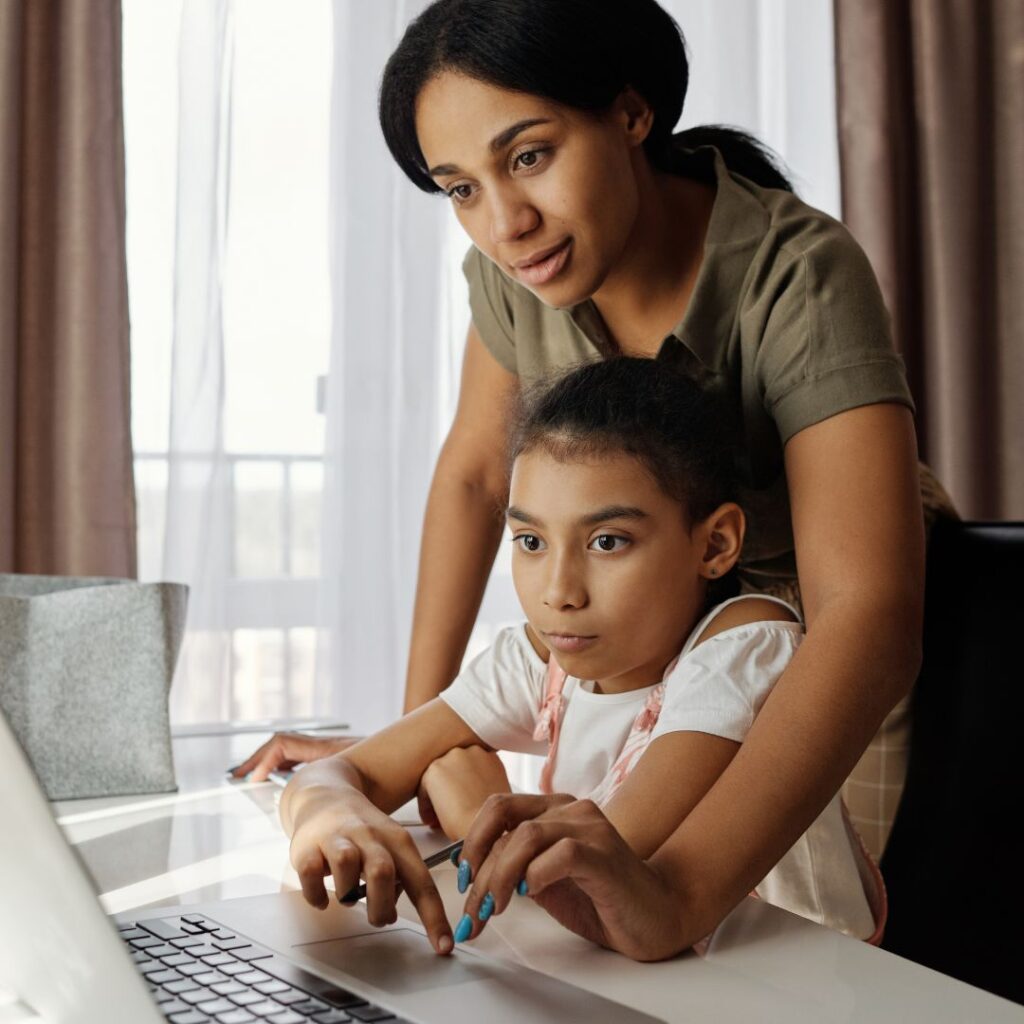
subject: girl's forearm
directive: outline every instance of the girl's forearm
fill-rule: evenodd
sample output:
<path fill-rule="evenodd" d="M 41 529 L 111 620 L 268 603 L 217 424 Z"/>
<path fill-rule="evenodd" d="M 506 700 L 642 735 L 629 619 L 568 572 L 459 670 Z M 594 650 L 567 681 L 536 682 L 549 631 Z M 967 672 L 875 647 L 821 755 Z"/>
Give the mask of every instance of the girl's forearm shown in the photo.
<path fill-rule="evenodd" d="M 815 820 L 842 785 L 890 709 L 911 686 L 919 667 L 920 647 L 902 609 L 850 597 L 821 608 L 800 649 L 764 705 L 738 753 L 709 792 L 651 858 L 650 864 L 683 891 L 687 919 L 693 924 L 693 942 L 705 935 L 759 882 Z"/>
<path fill-rule="evenodd" d="M 441 455 L 431 488 L 424 522 L 405 697 L 406 713 L 436 697 L 457 675 L 476 618 L 503 529 L 501 513 L 505 495 L 492 485 L 470 483 L 448 466 Z"/>

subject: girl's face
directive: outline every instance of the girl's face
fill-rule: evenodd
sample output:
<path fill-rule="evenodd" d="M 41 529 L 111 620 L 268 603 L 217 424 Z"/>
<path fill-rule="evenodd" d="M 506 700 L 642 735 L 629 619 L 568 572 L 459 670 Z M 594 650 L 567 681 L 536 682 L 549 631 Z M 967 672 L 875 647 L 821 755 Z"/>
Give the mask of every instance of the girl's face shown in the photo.
<path fill-rule="evenodd" d="M 442 72 L 429 81 L 418 96 L 416 124 L 420 146 L 435 181 L 448 193 L 458 218 L 475 245 L 513 279 L 519 281 L 549 306 L 565 308 L 587 299 L 599 289 L 624 252 L 637 219 L 639 200 L 635 160 L 645 160 L 641 146 L 650 124 L 631 107 L 636 98 L 625 94 L 605 116 L 588 115 L 526 93 L 508 91 L 455 72 Z"/>
<path fill-rule="evenodd" d="M 603 692 L 622 692 L 658 682 L 698 619 L 704 604 L 706 583 L 713 569 L 722 576 L 736 560 L 743 535 L 743 514 L 735 504 L 724 505 L 703 522 L 688 526 L 681 504 L 667 495 L 634 457 L 615 453 L 588 461 L 559 461 L 541 449 L 520 454 L 513 466 L 507 521 L 513 535 L 513 578 L 518 596 L 532 629 L 569 675 L 598 681 Z"/>

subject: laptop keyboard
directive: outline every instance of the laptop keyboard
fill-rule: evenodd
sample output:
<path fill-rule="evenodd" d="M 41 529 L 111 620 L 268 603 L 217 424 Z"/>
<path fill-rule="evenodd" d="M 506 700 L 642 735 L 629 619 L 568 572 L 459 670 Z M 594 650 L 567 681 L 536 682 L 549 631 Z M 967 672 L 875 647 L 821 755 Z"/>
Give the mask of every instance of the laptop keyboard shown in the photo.
<path fill-rule="evenodd" d="M 119 926 L 119 931 L 164 1017 L 174 1024 L 307 1024 L 334 1024 L 385 1021 L 389 1024 L 407 1024 L 394 1014 L 302 969 L 203 916 L 189 913 L 180 917 L 150 920 Z"/>

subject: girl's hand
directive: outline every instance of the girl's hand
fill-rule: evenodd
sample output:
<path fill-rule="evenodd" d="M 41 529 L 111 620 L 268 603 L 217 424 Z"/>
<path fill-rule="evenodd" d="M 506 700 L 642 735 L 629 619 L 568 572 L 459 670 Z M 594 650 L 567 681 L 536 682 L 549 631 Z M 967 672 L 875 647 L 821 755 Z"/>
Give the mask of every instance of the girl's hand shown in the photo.
<path fill-rule="evenodd" d="M 489 917 L 502 913 L 517 893 L 528 896 L 565 927 L 587 939 L 641 961 L 663 960 L 691 946 L 701 936 L 688 927 L 684 895 L 648 863 L 639 859 L 592 800 L 577 801 L 566 795 L 542 796 L 497 796 L 488 800 L 469 831 L 461 856 L 476 873 L 456 933 L 461 941 L 478 935 Z"/>
<path fill-rule="evenodd" d="M 233 778 L 242 778 L 252 772 L 252 782 L 264 782 L 272 771 L 293 768 L 296 764 L 314 761 L 342 751 L 358 742 L 362 737 L 323 737 L 284 732 L 278 733 L 260 747 L 244 762 L 228 771 Z"/>
<path fill-rule="evenodd" d="M 290 854 L 291 863 L 297 872 L 306 901 L 318 909 L 326 909 L 330 898 L 322 880 L 332 875 L 338 899 L 365 878 L 367 888 L 367 918 L 371 925 L 380 926 L 397 921 L 396 902 L 400 887 L 406 891 L 418 912 L 432 944 L 439 954 L 451 953 L 452 936 L 440 897 L 429 872 L 408 832 L 376 807 L 361 794 L 353 790 L 343 794 L 325 792 L 306 796 L 294 817 Z"/>
<path fill-rule="evenodd" d="M 497 754 L 475 746 L 456 747 L 430 765 L 422 777 L 419 803 L 424 822 L 428 824 L 438 824 L 448 836 L 454 840 L 465 836 L 478 812 L 491 795 L 512 792 L 504 767 Z M 432 812 L 433 820 L 428 822 L 427 812 Z"/>

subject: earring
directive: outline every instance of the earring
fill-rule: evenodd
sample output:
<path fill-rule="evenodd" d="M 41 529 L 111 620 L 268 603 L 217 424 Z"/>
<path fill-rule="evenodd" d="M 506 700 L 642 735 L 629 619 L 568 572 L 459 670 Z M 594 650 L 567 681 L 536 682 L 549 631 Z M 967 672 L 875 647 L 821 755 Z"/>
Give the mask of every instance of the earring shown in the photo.
<path fill-rule="evenodd" d="M 709 570 L 709 575 L 712 577 L 718 577 L 718 569 L 712 566 Z"/>

